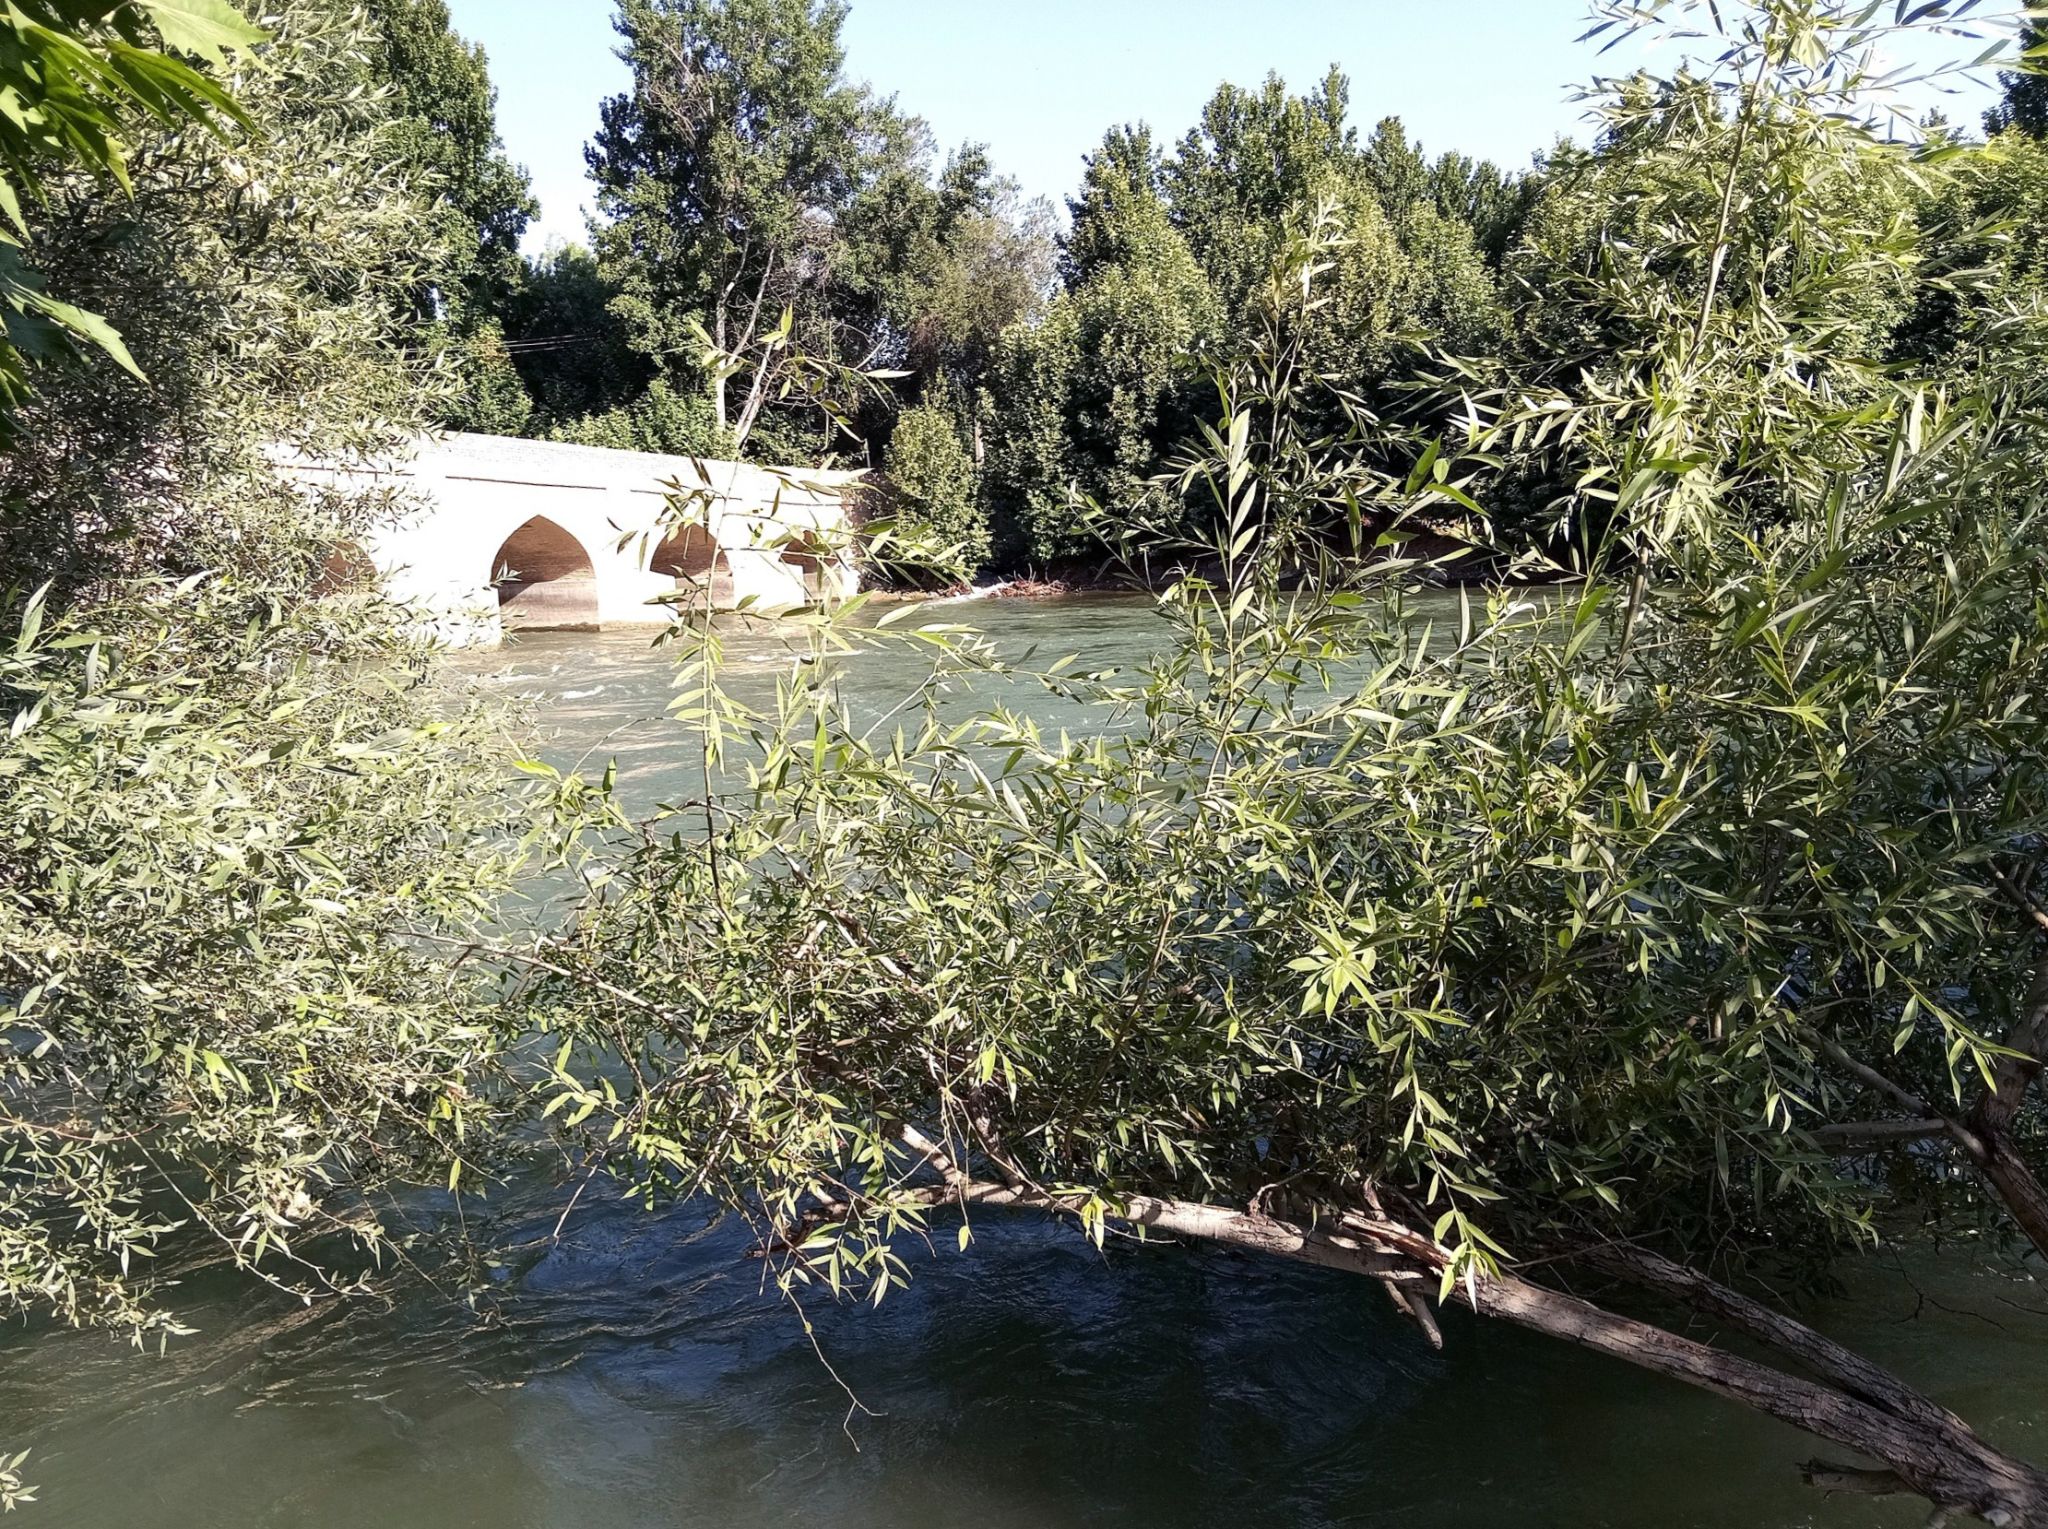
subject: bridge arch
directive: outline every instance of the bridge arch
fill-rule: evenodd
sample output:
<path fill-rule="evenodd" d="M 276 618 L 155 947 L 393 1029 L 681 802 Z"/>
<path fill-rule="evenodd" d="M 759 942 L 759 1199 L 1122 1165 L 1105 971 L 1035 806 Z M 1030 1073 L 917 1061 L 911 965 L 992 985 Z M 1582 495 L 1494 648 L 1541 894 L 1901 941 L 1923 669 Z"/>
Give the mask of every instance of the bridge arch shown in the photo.
<path fill-rule="evenodd" d="M 502 622 L 508 627 L 533 629 L 598 628 L 600 619 L 596 570 L 591 554 L 574 535 L 548 517 L 535 515 L 518 526 L 499 547 L 492 560 L 490 581 L 496 588 Z"/>
<path fill-rule="evenodd" d="M 649 571 L 674 579 L 676 590 L 688 593 L 686 604 L 699 604 L 707 595 L 711 609 L 729 609 L 735 604 L 733 575 L 727 551 L 705 527 L 693 524 L 682 526 L 663 539 L 649 556 Z"/>

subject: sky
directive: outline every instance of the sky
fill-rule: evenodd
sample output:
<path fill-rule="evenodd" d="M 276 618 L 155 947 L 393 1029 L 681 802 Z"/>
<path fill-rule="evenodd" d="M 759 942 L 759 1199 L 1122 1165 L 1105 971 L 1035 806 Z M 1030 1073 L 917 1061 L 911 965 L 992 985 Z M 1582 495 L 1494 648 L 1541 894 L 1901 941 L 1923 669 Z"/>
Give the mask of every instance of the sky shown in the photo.
<path fill-rule="evenodd" d="M 1352 117 L 1363 132 L 1384 115 L 1400 115 L 1431 156 L 1452 149 L 1518 169 L 1562 135 L 1583 138 L 1585 105 L 1571 99 L 1576 86 L 1615 65 L 1583 42 L 1585 0 L 854 0 L 844 34 L 848 72 L 927 121 L 941 150 L 969 141 L 987 142 L 998 169 L 1057 204 L 1079 183 L 1083 157 L 1117 122 L 1149 122 L 1164 145 L 1181 137 L 1219 82 L 1254 85 L 1272 70 L 1303 91 L 1336 62 L 1352 79 Z M 544 212 L 527 237 L 529 250 L 583 237 L 590 196 L 582 150 L 596 128 L 598 101 L 625 88 L 627 75 L 613 54 L 612 0 L 448 0 L 457 29 L 485 47 L 500 94 L 497 120 L 510 157 L 528 168 Z M 1950 117 L 1973 124 L 1990 93 L 1975 89 L 1944 105 Z"/>

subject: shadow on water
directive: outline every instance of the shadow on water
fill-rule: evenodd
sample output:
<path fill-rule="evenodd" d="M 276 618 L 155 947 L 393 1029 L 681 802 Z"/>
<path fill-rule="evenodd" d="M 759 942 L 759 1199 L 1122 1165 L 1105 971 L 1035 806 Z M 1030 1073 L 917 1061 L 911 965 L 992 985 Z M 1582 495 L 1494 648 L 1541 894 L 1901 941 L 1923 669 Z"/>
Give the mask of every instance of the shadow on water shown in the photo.
<path fill-rule="evenodd" d="M 391 1301 L 300 1307 L 213 1268 L 192 1275 L 177 1304 L 202 1330 L 156 1358 L 86 1335 L 14 1335 L 0 1364 L 0 1443 L 35 1449 L 28 1474 L 44 1491 L 22 1524 L 176 1529 L 622 1529 L 786 1525 L 1293 1529 L 1299 1526 L 1661 1526 L 1917 1525 L 1925 1511 L 1909 1503 L 1826 1502 L 1800 1486 L 1794 1468 L 1813 1442 L 1739 1410 L 1546 1340 L 1452 1318 L 1439 1356 L 1368 1282 L 1225 1254 L 1114 1241 L 1101 1255 L 1070 1231 L 1029 1218 L 979 1217 L 973 1250 L 956 1256 L 950 1225 L 934 1227 L 935 1256 L 911 1255 L 915 1282 L 875 1310 L 810 1302 L 825 1368 L 791 1309 L 763 1290 L 739 1229 L 685 1208 L 657 1215 L 587 1200 L 556 1245 L 549 1240 L 563 1192 L 536 1182 L 503 1197 L 478 1242 L 509 1250 L 501 1277 L 478 1303 L 407 1280 Z M 1858 1298 L 1815 1313 L 1820 1322 L 1925 1385 L 2019 1454 L 2048 1460 L 2048 1322 L 2014 1307 L 2048 1307 L 2048 1294 L 1954 1258 L 1900 1273 L 1873 1266 L 1856 1274 Z M 668 657 L 639 636 L 534 637 L 465 665 L 540 700 L 557 731 L 549 756 L 616 752 L 636 811 L 674 790 L 675 729 L 655 721 L 668 694 Z M 1095 667 L 1136 663 L 1160 632 L 1142 602 L 1080 601 L 974 608 L 972 619 L 1008 648 L 1044 639 Z M 894 699 L 915 672 L 893 656 L 848 669 L 861 694 Z M 851 1415 L 841 1378 L 871 1413 Z"/>

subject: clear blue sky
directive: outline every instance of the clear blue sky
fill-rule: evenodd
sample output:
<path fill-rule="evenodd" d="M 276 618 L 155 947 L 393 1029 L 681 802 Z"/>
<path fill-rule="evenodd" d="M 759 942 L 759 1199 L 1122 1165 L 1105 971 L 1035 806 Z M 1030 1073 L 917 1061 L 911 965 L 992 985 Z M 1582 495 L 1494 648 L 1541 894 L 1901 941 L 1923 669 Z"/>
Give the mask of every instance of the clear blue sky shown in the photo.
<path fill-rule="evenodd" d="M 1114 122 L 1147 121 L 1168 144 L 1180 136 L 1220 81 L 1255 84 L 1271 69 L 1303 89 L 1335 62 L 1352 78 L 1352 116 L 1364 130 L 1384 114 L 1400 115 L 1431 154 L 1453 148 L 1517 168 L 1561 134 L 1582 136 L 1582 105 L 1570 101 L 1572 87 L 1615 65 L 1574 40 L 1585 30 L 1583 0 L 854 0 L 845 35 L 849 71 L 928 121 L 942 149 L 970 139 L 987 142 L 1000 169 L 1056 203 L 1078 183 L 1082 158 Z M 596 127 L 598 100 L 625 87 L 625 72 L 612 53 L 611 0 L 448 0 L 458 29 L 485 46 L 500 93 L 498 124 L 511 156 L 529 168 L 544 213 L 528 244 L 582 237 L 587 200 L 582 149 Z M 1952 118 L 1973 122 L 1989 93 L 1974 90 L 1943 106 Z"/>

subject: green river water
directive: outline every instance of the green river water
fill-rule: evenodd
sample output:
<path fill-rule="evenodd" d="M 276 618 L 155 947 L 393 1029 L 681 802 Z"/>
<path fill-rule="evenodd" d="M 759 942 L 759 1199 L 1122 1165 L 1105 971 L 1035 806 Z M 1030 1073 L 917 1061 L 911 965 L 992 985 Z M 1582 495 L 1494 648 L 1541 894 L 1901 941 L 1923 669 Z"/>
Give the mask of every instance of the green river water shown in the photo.
<path fill-rule="evenodd" d="M 587 1199 L 555 1243 L 562 1190 L 539 1182 L 466 1206 L 472 1232 L 504 1258 L 490 1297 L 475 1304 L 423 1280 L 399 1281 L 388 1298 L 302 1309 L 216 1267 L 191 1270 L 177 1303 L 201 1331 L 142 1356 L 94 1335 L 14 1333 L 0 1365 L 0 1446 L 34 1450 L 26 1473 L 43 1491 L 21 1524 L 147 1529 L 766 1529 L 1006 1529 L 1356 1526 L 1660 1526 L 1918 1525 L 1924 1505 L 1822 1500 L 1796 1477 L 1815 1442 L 1736 1408 L 1551 1341 L 1449 1316 L 1446 1351 L 1433 1353 L 1369 1283 L 1215 1252 L 1121 1246 L 1104 1256 L 1056 1226 L 983 1221 L 972 1253 L 912 1257 L 916 1282 L 877 1310 L 814 1308 L 819 1344 L 871 1415 L 854 1415 L 787 1308 L 764 1295 L 739 1233 L 688 1207 L 657 1216 Z M 1922 1385 L 2010 1450 L 2048 1461 L 2048 1291 L 1981 1266 L 1963 1248 L 1903 1266 L 1881 1257 L 1849 1271 L 1845 1295 L 1808 1315 Z M 556 761 L 615 755 L 627 804 L 643 810 L 690 789 L 666 704 L 669 659 L 639 634 L 546 634 L 459 663 L 474 683 L 532 698 L 552 732 L 540 750 Z M 971 621 L 1011 651 L 1075 652 L 1086 669 L 1133 663 L 1160 639 L 1145 601 L 1089 599 L 949 607 L 944 619 Z M 855 707 L 885 710 L 915 678 L 907 658 L 863 654 L 842 666 Z M 733 642 L 740 687 L 767 692 L 793 651 L 772 635 Z M 1092 721 L 1082 708 L 1039 707 L 1047 722 L 1079 731 Z"/>

